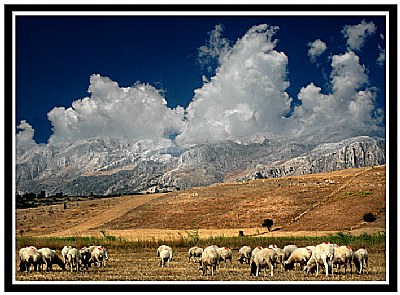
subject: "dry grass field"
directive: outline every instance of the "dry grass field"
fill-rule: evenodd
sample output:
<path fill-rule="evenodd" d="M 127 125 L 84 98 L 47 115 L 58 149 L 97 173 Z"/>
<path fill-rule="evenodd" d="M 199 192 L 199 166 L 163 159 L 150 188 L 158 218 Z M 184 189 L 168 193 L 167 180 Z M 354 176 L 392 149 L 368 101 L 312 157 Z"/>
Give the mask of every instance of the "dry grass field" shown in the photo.
<path fill-rule="evenodd" d="M 200 281 L 204 280 L 229 281 L 371 281 L 384 281 L 387 274 L 385 244 L 381 239 L 377 242 L 371 242 L 375 236 L 386 232 L 386 166 L 342 170 L 335 172 L 250 181 L 241 183 L 226 183 L 164 194 L 126 196 L 79 201 L 69 200 L 65 209 L 62 204 L 25 209 L 17 209 L 15 217 L 16 252 L 15 281 Z M 274 276 L 249 277 L 249 266 L 237 264 L 237 250 L 242 243 L 238 236 L 239 231 L 243 231 L 246 244 L 267 246 L 270 242 L 282 247 L 286 244 L 294 243 L 300 247 L 334 238 L 346 238 L 330 241 L 339 243 L 346 241 L 354 249 L 363 246 L 370 250 L 370 274 L 336 274 L 332 276 L 306 276 L 300 271 L 276 272 Z M 110 258 L 106 267 L 102 268 L 93 267 L 88 271 L 73 273 L 59 269 L 52 272 L 39 272 L 27 273 L 18 271 L 18 252 L 20 247 L 31 245 L 56 249 L 59 255 L 63 244 L 69 244 L 80 247 L 95 243 L 102 243 L 107 247 Z M 215 276 L 202 276 L 197 264 L 187 262 L 187 251 L 190 245 L 198 244 L 204 248 L 212 243 L 233 249 L 234 261 L 227 267 L 219 267 Z M 159 268 L 156 253 L 157 246 L 162 243 L 171 243 L 174 250 L 174 260 L 168 268 Z M 274 222 L 271 233 L 261 226 L 263 219 L 271 218 Z M 373 222 L 363 222 L 363 214 L 371 212 L 377 219 Z"/>
<path fill-rule="evenodd" d="M 316 277 L 314 274 L 306 275 L 301 271 L 282 271 L 278 270 L 274 272 L 274 277 L 270 276 L 268 270 L 266 277 L 262 272 L 259 277 L 249 276 L 250 272 L 250 267 L 246 264 L 241 264 L 236 261 L 237 257 L 237 249 L 233 249 L 234 257 L 232 264 L 228 261 L 227 268 L 223 263 L 218 267 L 215 275 L 202 276 L 202 272 L 198 270 L 200 264 L 192 262 L 188 262 L 187 252 L 187 248 L 173 248 L 174 252 L 174 258 L 169 267 L 160 268 L 159 261 L 155 249 L 146 248 L 144 249 L 133 249 L 123 253 L 111 248 L 109 252 L 109 258 L 106 267 L 93 267 L 86 271 L 75 272 L 63 271 L 56 266 L 57 270 L 50 272 L 45 271 L 28 273 L 18 271 L 16 274 L 16 280 L 21 281 L 29 280 L 30 281 L 92 281 L 204 281 L 241 281 L 245 282 L 254 281 L 380 281 L 385 280 L 386 276 L 385 255 L 382 249 L 375 249 L 369 252 L 370 257 L 369 274 L 365 274 L 359 275 L 355 273 L 351 274 L 348 269 L 347 275 L 343 273 L 327 277 L 323 273 Z"/>

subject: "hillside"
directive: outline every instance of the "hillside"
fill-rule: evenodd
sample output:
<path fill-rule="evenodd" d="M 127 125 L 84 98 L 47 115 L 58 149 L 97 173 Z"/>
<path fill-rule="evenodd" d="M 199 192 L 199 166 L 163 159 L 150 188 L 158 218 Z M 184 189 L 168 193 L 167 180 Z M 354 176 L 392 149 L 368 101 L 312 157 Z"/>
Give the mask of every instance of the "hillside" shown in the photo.
<path fill-rule="evenodd" d="M 376 228 L 385 229 L 386 219 L 386 166 L 357 168 L 325 173 L 228 183 L 224 183 L 207 187 L 200 187 L 163 194 L 150 194 L 80 201 L 69 201 L 65 210 L 63 204 L 43 206 L 34 208 L 16 210 L 16 234 L 27 236 L 43 236 L 99 235 L 102 229 L 114 235 L 137 239 L 136 231 L 141 237 L 157 236 L 157 232 L 163 232 L 172 235 L 184 230 L 193 230 L 206 231 L 219 230 L 220 234 L 237 234 L 239 230 L 244 230 L 245 234 L 265 231 L 261 226 L 264 219 L 269 218 L 274 220 L 273 233 L 301 231 L 344 231 L 358 229 Z M 376 221 L 369 223 L 363 222 L 363 215 L 370 212 L 376 216 Z"/>

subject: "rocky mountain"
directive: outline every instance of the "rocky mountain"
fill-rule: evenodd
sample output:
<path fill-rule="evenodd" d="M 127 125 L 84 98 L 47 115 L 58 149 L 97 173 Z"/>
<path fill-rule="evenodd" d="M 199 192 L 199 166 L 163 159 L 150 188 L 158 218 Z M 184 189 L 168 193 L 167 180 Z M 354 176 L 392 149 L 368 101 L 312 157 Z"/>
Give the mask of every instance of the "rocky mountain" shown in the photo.
<path fill-rule="evenodd" d="M 320 132 L 295 139 L 272 138 L 264 134 L 254 135 L 239 143 L 230 141 L 190 146 L 180 146 L 170 139 L 150 140 L 130 140 L 104 137 L 78 141 L 71 144 L 39 145 L 27 151 L 17 149 L 16 160 L 16 187 L 19 192 L 36 192 L 45 191 L 51 194 L 61 192 L 65 194 L 83 196 L 92 194 L 103 195 L 111 195 L 129 193 L 167 191 L 198 186 L 203 186 L 226 181 L 235 181 L 322 172 L 365 166 L 386 164 L 385 140 L 369 130 L 348 122 L 345 122 Z"/>

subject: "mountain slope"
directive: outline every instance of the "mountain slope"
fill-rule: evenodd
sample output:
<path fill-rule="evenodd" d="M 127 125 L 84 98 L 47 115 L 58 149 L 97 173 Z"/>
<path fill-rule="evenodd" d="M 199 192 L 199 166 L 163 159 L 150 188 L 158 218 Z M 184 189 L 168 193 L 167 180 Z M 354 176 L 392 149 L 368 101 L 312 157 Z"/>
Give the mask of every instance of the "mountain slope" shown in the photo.
<path fill-rule="evenodd" d="M 273 219 L 273 230 L 286 231 L 306 231 L 310 232 L 329 231 L 345 231 L 372 227 L 386 229 L 386 165 L 375 167 L 367 167 L 301 176 L 294 176 L 215 185 L 208 187 L 198 187 L 183 191 L 163 194 L 139 195 L 78 201 L 70 197 L 67 202 L 68 208 L 64 209 L 63 204 L 42 206 L 28 209 L 16 209 L 16 233 L 23 231 L 26 236 L 48 236 L 99 235 L 102 229 L 115 235 L 130 236 L 137 232 L 145 235 L 155 231 L 177 231 L 198 229 L 223 232 L 236 232 L 242 229 L 260 229 L 264 219 Z M 374 214 L 376 221 L 369 223 L 363 222 L 363 215 L 370 212 Z"/>

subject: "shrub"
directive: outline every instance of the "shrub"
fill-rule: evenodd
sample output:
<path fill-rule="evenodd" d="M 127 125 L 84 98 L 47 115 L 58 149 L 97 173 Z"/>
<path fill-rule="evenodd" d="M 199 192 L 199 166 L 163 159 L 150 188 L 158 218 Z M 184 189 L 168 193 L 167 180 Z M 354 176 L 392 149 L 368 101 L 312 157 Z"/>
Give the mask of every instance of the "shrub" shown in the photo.
<path fill-rule="evenodd" d="M 363 220 L 366 222 L 372 222 L 376 220 L 376 217 L 371 213 L 367 213 L 363 215 Z"/>

